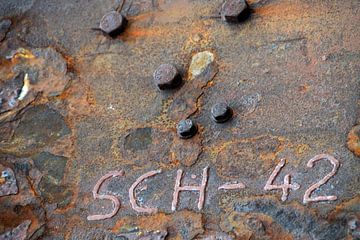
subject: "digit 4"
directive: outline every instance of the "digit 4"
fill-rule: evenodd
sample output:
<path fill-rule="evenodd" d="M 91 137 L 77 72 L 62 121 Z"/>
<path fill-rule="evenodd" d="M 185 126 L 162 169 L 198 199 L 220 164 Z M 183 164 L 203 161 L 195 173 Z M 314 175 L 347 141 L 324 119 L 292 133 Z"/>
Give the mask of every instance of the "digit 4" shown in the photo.
<path fill-rule="evenodd" d="M 291 179 L 290 174 L 286 174 L 282 185 L 274 185 L 273 183 L 275 179 L 281 170 L 285 165 L 286 164 L 286 160 L 285 159 L 281 159 L 279 163 L 277 165 L 267 181 L 265 187 L 264 185 L 264 190 L 267 191 L 282 189 L 282 194 L 281 199 L 282 201 L 286 201 L 289 194 L 289 190 L 298 190 L 300 187 L 300 185 L 296 183 L 291 184 Z"/>

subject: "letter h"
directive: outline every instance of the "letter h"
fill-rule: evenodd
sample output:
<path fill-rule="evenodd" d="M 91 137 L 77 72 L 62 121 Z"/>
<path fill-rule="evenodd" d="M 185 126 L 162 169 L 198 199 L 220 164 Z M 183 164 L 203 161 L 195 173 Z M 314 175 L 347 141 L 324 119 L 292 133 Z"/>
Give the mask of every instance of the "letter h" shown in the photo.
<path fill-rule="evenodd" d="M 179 186 L 181 185 L 181 181 L 183 174 L 183 170 L 179 169 L 177 172 L 177 176 L 176 178 L 173 196 L 172 207 L 171 206 L 172 211 L 175 211 L 177 206 L 180 191 L 199 191 L 200 193 L 198 203 L 198 210 L 202 210 L 204 204 L 205 198 L 205 191 L 207 183 L 208 177 L 208 166 L 203 169 L 202 181 L 200 186 Z"/>

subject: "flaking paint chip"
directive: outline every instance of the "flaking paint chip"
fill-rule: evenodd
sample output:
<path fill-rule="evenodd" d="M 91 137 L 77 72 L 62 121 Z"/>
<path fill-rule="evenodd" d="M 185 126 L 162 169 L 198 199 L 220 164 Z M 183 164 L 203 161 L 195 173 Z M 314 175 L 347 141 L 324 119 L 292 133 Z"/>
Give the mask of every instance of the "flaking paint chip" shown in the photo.
<path fill-rule="evenodd" d="M 190 80 L 191 80 L 200 75 L 201 75 L 214 60 L 214 54 L 209 51 L 205 51 L 195 54 L 192 58 L 191 63 L 189 69 L 189 74 Z"/>

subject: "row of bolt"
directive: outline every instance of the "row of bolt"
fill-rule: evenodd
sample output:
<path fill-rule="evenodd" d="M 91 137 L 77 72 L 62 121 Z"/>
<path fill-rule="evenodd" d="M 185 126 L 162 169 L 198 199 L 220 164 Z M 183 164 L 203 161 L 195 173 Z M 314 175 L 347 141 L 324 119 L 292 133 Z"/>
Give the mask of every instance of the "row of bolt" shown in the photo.
<path fill-rule="evenodd" d="M 224 21 L 230 23 L 235 23 L 240 22 L 244 20 L 249 16 L 250 12 L 249 6 L 245 0 L 226 0 L 223 4 L 221 8 L 220 15 L 216 16 L 208 16 L 211 18 L 220 18 Z M 124 30 L 128 22 L 125 16 L 120 13 L 121 9 L 120 7 L 118 11 L 113 11 L 109 12 L 103 16 L 100 22 L 98 29 L 112 37 L 116 36 Z"/>
<path fill-rule="evenodd" d="M 171 64 L 161 64 L 155 71 L 153 75 L 154 81 L 159 90 L 164 90 L 173 89 L 179 87 L 182 82 L 182 78 L 179 72 L 175 66 Z M 220 12 L 220 16 L 213 16 L 214 18 L 218 17 L 227 22 L 232 23 L 240 22 L 246 19 L 250 13 L 248 5 L 245 0 L 226 0 L 223 4 Z M 116 36 L 124 30 L 128 21 L 125 16 L 118 11 L 112 11 L 103 16 L 100 22 L 99 29 L 106 34 L 112 37 Z M 212 106 L 211 111 L 211 118 L 217 123 L 223 123 L 227 121 L 232 117 L 233 113 L 232 109 L 224 102 L 219 102 Z M 186 119 L 180 121 L 177 125 L 177 133 L 179 137 L 185 139 L 193 137 L 197 133 L 198 129 L 197 125 L 192 119 Z"/>
<path fill-rule="evenodd" d="M 167 90 L 174 89 L 180 86 L 182 82 L 182 78 L 178 70 L 174 65 L 170 64 L 162 64 L 155 70 L 153 75 L 154 81 L 159 90 Z M 223 102 L 219 102 L 212 106 L 211 111 L 211 116 L 213 120 L 217 123 L 223 123 L 229 120 L 232 116 L 233 112 L 231 108 L 227 104 Z M 196 124 L 193 120 L 189 119 L 185 119 L 180 121 L 177 126 L 177 133 L 180 137 L 185 139 L 193 137 L 197 132 L 198 128 Z"/>
<path fill-rule="evenodd" d="M 211 116 L 213 120 L 217 123 L 222 123 L 228 121 L 232 116 L 232 110 L 227 104 L 223 102 L 219 102 L 219 103 L 214 104 L 211 109 Z M 180 138 L 184 138 L 184 139 L 193 137 L 197 132 L 198 128 L 196 124 L 193 120 L 189 119 L 184 119 L 186 120 L 181 120 L 177 125 L 177 134 L 178 134 Z"/>

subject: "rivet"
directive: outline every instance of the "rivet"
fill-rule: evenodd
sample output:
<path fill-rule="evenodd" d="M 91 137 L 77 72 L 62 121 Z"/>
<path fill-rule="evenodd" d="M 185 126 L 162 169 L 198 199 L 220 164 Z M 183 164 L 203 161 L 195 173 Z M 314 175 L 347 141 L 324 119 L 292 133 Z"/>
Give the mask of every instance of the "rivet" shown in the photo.
<path fill-rule="evenodd" d="M 233 113 L 231 108 L 225 103 L 224 102 L 220 102 L 213 105 L 211 109 L 211 115 L 213 120 L 218 123 L 222 123 L 227 121 L 231 118 Z"/>
<path fill-rule="evenodd" d="M 244 0 L 226 0 L 222 6 L 221 13 L 221 17 L 223 21 L 234 23 L 243 21 L 244 20 L 248 17 L 250 13 L 248 5 L 246 1 Z"/>
<path fill-rule="evenodd" d="M 127 20 L 123 15 L 116 11 L 111 11 L 104 15 L 101 20 L 99 26 L 100 30 L 109 35 L 113 37 L 114 37 L 124 30 L 125 27 L 127 23 Z"/>
<path fill-rule="evenodd" d="M 177 87 L 181 84 L 182 80 L 180 74 L 175 66 L 171 64 L 161 64 L 155 71 L 153 75 L 154 81 L 156 85 L 160 90 L 173 89 Z"/>
<path fill-rule="evenodd" d="M 180 137 L 181 138 L 185 139 L 193 137 L 196 134 L 198 129 L 196 124 L 190 119 L 186 119 L 180 121 L 177 126 L 177 133 Z"/>

